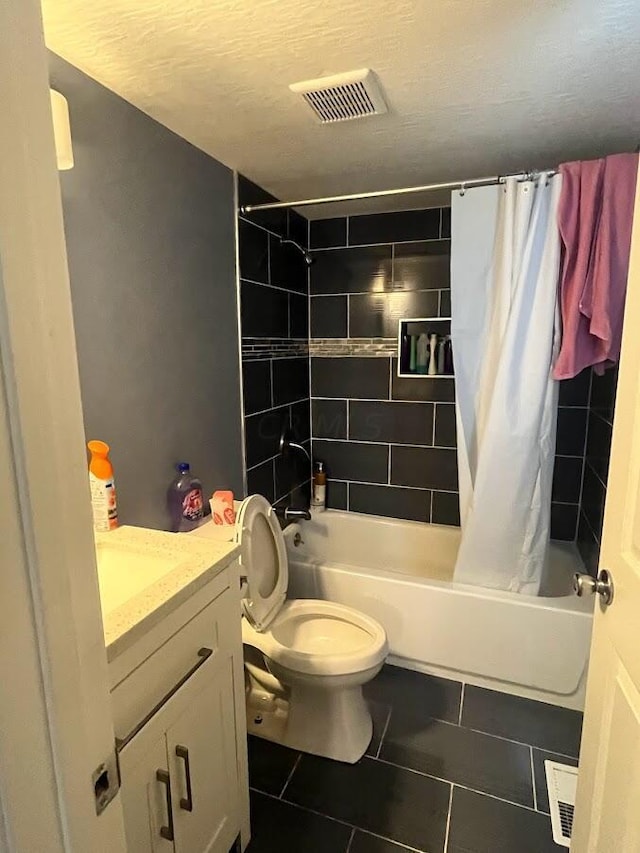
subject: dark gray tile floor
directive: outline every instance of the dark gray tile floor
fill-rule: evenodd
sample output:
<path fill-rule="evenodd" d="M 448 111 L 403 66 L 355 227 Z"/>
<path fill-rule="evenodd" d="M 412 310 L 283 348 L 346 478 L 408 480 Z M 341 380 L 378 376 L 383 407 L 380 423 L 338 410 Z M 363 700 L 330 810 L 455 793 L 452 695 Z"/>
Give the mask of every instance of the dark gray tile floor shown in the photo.
<path fill-rule="evenodd" d="M 249 738 L 250 783 L 252 790 L 252 840 L 248 853 L 408 853 L 559 853 L 552 839 L 544 769 L 545 758 L 576 764 L 582 721 L 580 713 L 386 665 L 365 691 L 374 722 L 374 735 L 366 756 L 353 766 L 295 752 L 257 738 Z"/>

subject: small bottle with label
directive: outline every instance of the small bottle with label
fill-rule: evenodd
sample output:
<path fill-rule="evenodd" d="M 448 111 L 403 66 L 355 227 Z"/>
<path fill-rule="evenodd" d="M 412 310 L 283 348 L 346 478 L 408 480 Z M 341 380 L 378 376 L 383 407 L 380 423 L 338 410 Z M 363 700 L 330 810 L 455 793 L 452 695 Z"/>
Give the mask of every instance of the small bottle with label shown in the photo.
<path fill-rule="evenodd" d="M 445 370 L 445 362 L 446 336 L 439 336 L 437 340 L 437 347 L 436 351 L 437 355 L 437 375 L 444 375 L 446 371 Z"/>
<path fill-rule="evenodd" d="M 326 508 L 326 473 L 324 469 L 324 463 L 318 460 L 315 465 L 313 476 L 312 507 L 317 511 L 324 511 Z"/>
<path fill-rule="evenodd" d="M 90 440 L 87 445 L 91 455 L 89 466 L 89 473 L 94 529 L 101 532 L 113 530 L 118 526 L 118 517 L 115 485 L 113 467 L 108 456 L 110 448 L 106 443 L 98 440 Z"/>
<path fill-rule="evenodd" d="M 417 340 L 416 357 L 416 372 L 422 375 L 427 374 L 429 361 L 429 336 L 425 333 L 421 333 Z"/>
<path fill-rule="evenodd" d="M 436 355 L 438 337 L 436 333 L 430 333 L 428 342 L 429 350 L 428 375 L 437 375 L 438 372 L 437 367 L 437 353 Z"/>
<path fill-rule="evenodd" d="M 201 480 L 191 474 L 189 463 L 181 462 L 177 464 L 178 474 L 169 487 L 168 501 L 171 518 L 171 528 L 173 532 L 187 532 L 196 528 L 203 516 L 203 497 Z"/>

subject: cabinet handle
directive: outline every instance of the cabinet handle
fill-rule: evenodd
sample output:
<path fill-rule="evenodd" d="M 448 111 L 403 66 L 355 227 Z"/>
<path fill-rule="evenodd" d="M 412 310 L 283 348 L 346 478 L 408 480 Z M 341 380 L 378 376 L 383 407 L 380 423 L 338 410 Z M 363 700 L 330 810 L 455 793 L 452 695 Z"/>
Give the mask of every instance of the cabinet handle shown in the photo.
<path fill-rule="evenodd" d="M 212 649 L 203 647 L 198 650 L 197 654 L 199 659 L 144 717 L 138 722 L 124 738 L 116 738 L 116 750 L 119 754 L 124 748 L 161 709 L 184 684 L 188 681 L 213 653 Z"/>
<path fill-rule="evenodd" d="M 171 784 L 169 772 L 161 768 L 156 770 L 156 780 L 165 786 L 166 806 L 167 810 L 168 824 L 160 826 L 160 833 L 161 837 L 169 841 L 174 841 L 174 829 L 171 796 Z"/>
<path fill-rule="evenodd" d="M 181 745 L 177 745 L 175 750 L 176 756 L 184 761 L 187 796 L 180 799 L 180 805 L 181 809 L 191 812 L 193 811 L 193 804 L 190 767 L 189 752 L 187 747 Z"/>

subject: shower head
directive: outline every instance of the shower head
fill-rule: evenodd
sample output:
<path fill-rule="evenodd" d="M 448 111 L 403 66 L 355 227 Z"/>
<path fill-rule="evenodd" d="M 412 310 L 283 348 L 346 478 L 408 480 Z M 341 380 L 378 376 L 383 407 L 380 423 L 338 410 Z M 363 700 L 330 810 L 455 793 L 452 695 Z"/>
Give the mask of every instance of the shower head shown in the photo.
<path fill-rule="evenodd" d="M 310 266 L 314 263 L 315 259 L 306 249 L 297 242 L 291 239 L 287 238 L 280 238 L 281 244 L 289 244 L 295 247 L 302 255 L 307 265 Z"/>

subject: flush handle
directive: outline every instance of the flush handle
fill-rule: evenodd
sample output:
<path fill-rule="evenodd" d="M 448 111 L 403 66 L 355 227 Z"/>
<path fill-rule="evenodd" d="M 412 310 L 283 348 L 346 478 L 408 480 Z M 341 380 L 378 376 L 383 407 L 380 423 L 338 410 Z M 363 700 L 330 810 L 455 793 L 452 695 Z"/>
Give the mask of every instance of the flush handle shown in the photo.
<path fill-rule="evenodd" d="M 581 597 L 585 595 L 597 594 L 601 597 L 602 603 L 606 606 L 611 604 L 614 594 L 614 587 L 613 580 L 608 570 L 604 569 L 599 572 L 597 579 L 588 574 L 575 573 L 574 578 L 574 590 L 577 596 Z"/>

